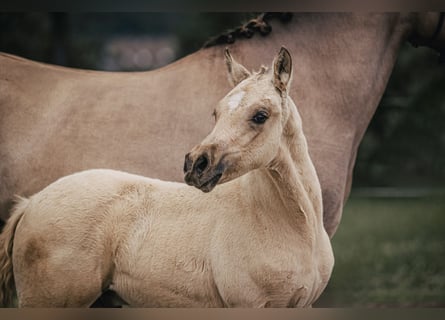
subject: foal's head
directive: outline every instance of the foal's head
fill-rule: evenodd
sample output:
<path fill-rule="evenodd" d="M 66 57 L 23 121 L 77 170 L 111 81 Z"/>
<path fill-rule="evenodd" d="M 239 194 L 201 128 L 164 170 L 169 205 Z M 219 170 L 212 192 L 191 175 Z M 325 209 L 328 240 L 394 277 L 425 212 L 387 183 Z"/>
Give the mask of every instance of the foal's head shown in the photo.
<path fill-rule="evenodd" d="M 286 48 L 282 48 L 274 60 L 271 71 L 263 67 L 259 72 L 251 73 L 244 67 L 235 61 L 226 48 L 225 57 L 229 79 L 234 87 L 218 104 L 215 108 L 214 115 L 216 123 L 214 129 L 200 144 L 196 146 L 185 157 L 184 170 L 186 183 L 194 186 L 205 192 L 211 191 L 217 183 L 223 183 L 236 178 L 252 170 L 267 166 L 275 157 L 278 151 L 284 126 L 289 116 L 288 94 L 292 73 L 292 59 Z"/>

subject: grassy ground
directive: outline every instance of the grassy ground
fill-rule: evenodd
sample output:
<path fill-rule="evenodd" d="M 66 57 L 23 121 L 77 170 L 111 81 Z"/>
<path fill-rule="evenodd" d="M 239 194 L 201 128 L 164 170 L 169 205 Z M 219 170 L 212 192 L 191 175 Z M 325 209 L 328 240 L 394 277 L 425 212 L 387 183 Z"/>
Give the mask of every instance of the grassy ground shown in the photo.
<path fill-rule="evenodd" d="M 445 197 L 394 199 L 352 197 L 347 203 L 339 229 L 333 239 L 333 245 L 336 263 L 329 285 L 315 306 L 316 307 L 406 307 L 430 306 L 445 307 Z"/>

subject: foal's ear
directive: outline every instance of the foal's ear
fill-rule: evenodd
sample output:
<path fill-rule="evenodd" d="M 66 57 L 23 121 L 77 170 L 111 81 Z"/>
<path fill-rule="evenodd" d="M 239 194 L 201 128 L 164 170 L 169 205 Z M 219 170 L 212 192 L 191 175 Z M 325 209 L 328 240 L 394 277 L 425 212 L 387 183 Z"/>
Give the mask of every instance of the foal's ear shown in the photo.
<path fill-rule="evenodd" d="M 243 66 L 234 60 L 231 55 L 228 48 L 225 48 L 225 52 L 224 53 L 225 57 L 225 61 L 228 71 L 228 76 L 229 80 L 233 87 L 234 87 L 239 84 L 239 83 L 245 79 L 250 76 L 250 72 Z"/>
<path fill-rule="evenodd" d="M 279 91 L 283 93 L 288 91 L 289 86 L 291 82 L 292 74 L 292 60 L 291 56 L 289 52 L 285 47 L 281 47 L 280 51 L 274 60 L 273 65 L 274 71 L 273 78 L 273 82 L 275 86 Z"/>

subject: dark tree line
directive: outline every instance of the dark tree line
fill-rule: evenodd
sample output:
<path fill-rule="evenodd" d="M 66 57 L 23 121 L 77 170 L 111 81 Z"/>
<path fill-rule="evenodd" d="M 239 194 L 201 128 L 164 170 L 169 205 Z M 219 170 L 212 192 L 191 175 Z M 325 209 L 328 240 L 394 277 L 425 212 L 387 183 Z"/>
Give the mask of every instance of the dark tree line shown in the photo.
<path fill-rule="evenodd" d="M 402 186 L 445 187 L 445 65 L 438 65 L 438 54 L 427 48 L 414 48 L 407 43 L 402 49 L 386 90 L 374 117 L 372 120 L 360 147 L 355 172 L 355 185 Z"/>

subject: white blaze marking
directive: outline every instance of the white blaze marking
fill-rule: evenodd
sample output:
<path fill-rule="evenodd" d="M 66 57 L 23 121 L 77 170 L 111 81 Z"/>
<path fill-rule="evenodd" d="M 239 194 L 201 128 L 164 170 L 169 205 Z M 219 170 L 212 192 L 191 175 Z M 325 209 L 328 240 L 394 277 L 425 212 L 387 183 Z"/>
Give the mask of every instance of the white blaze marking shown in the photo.
<path fill-rule="evenodd" d="M 245 94 L 244 90 L 234 94 L 229 97 L 228 103 L 230 111 L 232 111 L 238 107 L 239 106 L 242 99 Z"/>

